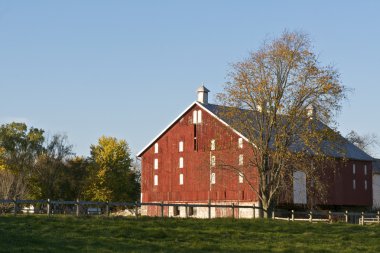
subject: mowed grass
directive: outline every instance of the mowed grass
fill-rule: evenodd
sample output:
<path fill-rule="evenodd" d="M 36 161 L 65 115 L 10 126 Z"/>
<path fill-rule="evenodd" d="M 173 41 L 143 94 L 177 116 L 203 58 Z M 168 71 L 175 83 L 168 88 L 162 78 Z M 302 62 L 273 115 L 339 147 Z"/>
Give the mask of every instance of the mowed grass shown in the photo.
<path fill-rule="evenodd" d="M 221 219 L 210 220 L 176 219 L 142 218 L 137 220 L 132 218 L 110 218 L 92 217 L 88 218 L 32 216 L 0 216 L 0 252 L 380 252 L 380 226 L 365 226 L 341 224 L 322 224 L 294 223 L 266 220 L 243 220 Z"/>

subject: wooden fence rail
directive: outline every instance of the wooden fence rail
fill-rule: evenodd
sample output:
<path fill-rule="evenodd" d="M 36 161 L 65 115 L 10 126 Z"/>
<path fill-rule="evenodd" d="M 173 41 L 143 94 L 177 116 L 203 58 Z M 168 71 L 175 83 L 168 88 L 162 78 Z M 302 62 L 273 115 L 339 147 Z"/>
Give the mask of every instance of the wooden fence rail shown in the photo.
<path fill-rule="evenodd" d="M 45 213 L 49 216 L 53 214 L 55 209 L 60 209 L 56 206 L 70 206 L 71 213 L 75 213 L 76 216 L 80 216 L 83 212 L 83 208 L 94 206 L 100 208 L 101 206 L 104 210 L 104 212 L 108 217 L 110 214 L 110 208 L 115 207 L 124 207 L 133 211 L 135 216 L 139 217 L 139 209 L 144 206 L 155 206 L 160 208 L 160 216 L 164 218 L 164 207 L 185 207 L 186 213 L 186 217 L 189 217 L 189 208 L 208 208 L 208 218 L 211 218 L 211 208 L 224 208 L 232 210 L 232 217 L 235 218 L 235 210 L 244 209 L 250 209 L 254 212 L 252 218 L 256 218 L 256 210 L 261 210 L 265 212 L 263 209 L 254 205 L 250 206 L 238 205 L 233 204 L 229 205 L 213 204 L 209 203 L 205 204 L 172 203 L 166 203 L 162 202 L 158 203 L 125 202 L 104 202 L 82 201 L 77 200 L 75 201 L 46 200 L 25 200 L 15 199 L 13 200 L 0 200 L 0 205 L 3 204 L 8 205 L 8 209 L 15 215 L 22 213 L 25 209 L 20 208 L 20 206 L 35 205 L 44 206 L 44 208 L 40 208 L 40 213 Z M 2 213 L 2 209 L 0 206 L 0 213 Z M 33 213 L 38 213 L 33 210 Z"/>
<path fill-rule="evenodd" d="M 191 217 L 190 208 L 207 208 L 207 218 L 212 218 L 211 212 L 212 208 L 223 208 L 231 210 L 232 218 L 236 218 L 235 209 L 238 214 L 240 209 L 248 209 L 252 210 L 252 218 L 256 218 L 256 210 L 266 212 L 266 210 L 254 205 L 249 206 L 232 203 L 231 205 L 214 204 L 210 203 L 204 204 L 172 203 L 166 203 L 162 202 L 156 203 L 124 202 L 105 202 L 83 201 L 78 200 L 72 201 L 48 200 L 25 200 L 15 199 L 11 200 L 0 200 L 0 214 L 10 212 L 16 215 L 22 213 L 36 213 L 45 214 L 49 216 L 60 212 L 74 214 L 79 217 L 82 214 L 103 214 L 109 217 L 113 207 L 123 207 L 129 209 L 137 219 L 138 218 L 141 207 L 148 206 L 155 206 L 159 208 L 159 216 L 164 217 L 164 207 L 185 207 L 185 218 Z M 310 211 L 304 212 L 292 210 L 274 210 L 272 213 L 272 219 L 279 220 L 293 221 L 318 222 L 341 222 L 361 224 L 362 225 L 375 223 L 380 224 L 380 212 L 375 213 L 355 212 Z M 33 205 L 40 207 L 37 209 L 28 209 L 27 205 Z"/>
<path fill-rule="evenodd" d="M 284 210 L 274 210 L 272 213 L 272 218 L 278 220 L 296 221 L 317 222 L 329 222 L 327 223 L 340 222 L 351 223 L 363 225 L 368 224 L 380 224 L 380 211 L 375 213 L 363 212 L 351 212 L 347 211 L 343 212 L 321 211 L 310 211 L 306 212 L 298 211 L 290 210 L 292 211 Z"/>

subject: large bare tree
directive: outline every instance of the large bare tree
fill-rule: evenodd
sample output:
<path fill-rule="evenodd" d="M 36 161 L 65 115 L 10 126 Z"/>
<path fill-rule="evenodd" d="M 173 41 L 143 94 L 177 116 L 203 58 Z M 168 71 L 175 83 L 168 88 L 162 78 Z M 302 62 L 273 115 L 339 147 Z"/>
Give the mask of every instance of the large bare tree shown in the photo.
<path fill-rule="evenodd" d="M 370 134 L 361 135 L 356 132 L 357 131 L 351 130 L 346 136 L 347 139 L 355 145 L 367 153 L 373 156 L 375 155 L 374 149 L 379 148 L 380 144 L 379 137 L 375 134 L 374 133 Z"/>
<path fill-rule="evenodd" d="M 285 31 L 281 36 L 265 43 L 256 51 L 251 53 L 248 58 L 233 65 L 229 75 L 230 81 L 225 84 L 224 91 L 217 96 L 219 103 L 225 106 L 223 112 L 224 118 L 228 118 L 229 124 L 247 137 L 253 151 L 249 157 L 244 158 L 244 168 L 221 162 L 219 167 L 235 170 L 244 176 L 248 182 L 257 193 L 261 204 L 264 210 L 270 210 L 273 206 L 283 190 L 289 189 L 294 171 L 303 171 L 308 177 L 313 179 L 311 188 L 313 192 L 323 192 L 323 183 L 318 184 L 318 178 L 323 178 L 323 170 L 325 162 L 329 158 L 328 151 L 336 148 L 333 144 L 339 138 L 329 126 L 335 125 L 334 117 L 341 106 L 341 101 L 345 98 L 346 88 L 341 84 L 338 72 L 331 66 L 324 66 L 319 63 L 317 56 L 313 51 L 308 35 L 300 32 L 291 32 Z M 249 172 L 245 168 L 257 168 L 257 178 L 247 176 Z"/>

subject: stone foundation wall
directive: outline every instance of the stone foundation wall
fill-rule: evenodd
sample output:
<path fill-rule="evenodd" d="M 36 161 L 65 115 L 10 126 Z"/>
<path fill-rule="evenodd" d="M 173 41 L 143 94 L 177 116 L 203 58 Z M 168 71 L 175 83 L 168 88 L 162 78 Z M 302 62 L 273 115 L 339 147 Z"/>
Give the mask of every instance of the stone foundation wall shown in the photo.
<path fill-rule="evenodd" d="M 188 207 L 188 215 L 186 215 L 186 207 L 182 206 L 176 207 L 172 206 L 166 207 L 165 205 L 164 210 L 164 217 L 170 217 L 187 218 L 185 217 L 194 218 L 207 219 L 209 215 L 209 211 L 208 207 L 193 207 L 191 211 L 191 207 Z M 252 208 L 237 208 L 238 204 L 234 203 L 236 207 L 235 208 L 235 218 L 239 218 L 250 219 L 259 217 L 259 210 L 256 208 L 254 212 L 253 206 L 258 206 L 258 203 L 250 202 L 245 203 L 239 203 L 240 206 L 252 206 Z M 225 208 L 219 208 L 211 207 L 211 218 L 222 218 L 233 217 L 232 209 L 231 207 Z M 161 217 L 161 206 L 143 206 L 141 209 L 141 214 L 144 216 L 152 216 Z M 211 205 L 232 205 L 232 202 L 228 202 L 216 203 L 212 202 Z M 207 205 L 207 203 L 186 203 L 189 204 L 198 204 Z M 169 203 L 172 204 L 182 204 L 180 203 Z"/>

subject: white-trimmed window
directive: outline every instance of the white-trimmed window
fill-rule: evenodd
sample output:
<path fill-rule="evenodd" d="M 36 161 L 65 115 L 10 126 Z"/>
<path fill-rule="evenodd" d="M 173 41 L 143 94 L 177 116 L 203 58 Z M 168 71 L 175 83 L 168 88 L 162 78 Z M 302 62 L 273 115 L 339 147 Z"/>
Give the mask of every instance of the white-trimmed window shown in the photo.
<path fill-rule="evenodd" d="M 193 124 L 197 124 L 198 123 L 197 118 L 197 111 L 195 111 L 197 110 L 193 111 Z"/>
<path fill-rule="evenodd" d="M 213 138 L 213 140 L 211 140 L 211 149 L 213 152 L 216 148 L 216 142 Z"/>
<path fill-rule="evenodd" d="M 367 169 L 367 165 L 364 165 L 364 175 L 367 175 L 368 173 Z"/>
<path fill-rule="evenodd" d="M 180 157 L 179 160 L 179 168 L 183 168 L 184 166 L 184 161 L 183 157 Z"/>
<path fill-rule="evenodd" d="M 239 172 L 239 183 L 243 183 L 244 181 L 244 177 L 242 172 Z"/>
<path fill-rule="evenodd" d="M 202 123 L 202 111 L 200 110 L 196 111 L 198 110 L 194 110 L 193 113 L 193 124 L 198 124 Z"/>
<path fill-rule="evenodd" d="M 240 166 L 244 165 L 244 156 L 245 155 L 241 154 L 239 156 L 239 164 Z"/>
<path fill-rule="evenodd" d="M 354 178 L 353 183 L 353 190 L 356 190 L 356 180 Z"/>
<path fill-rule="evenodd" d="M 202 111 L 200 110 L 199 109 L 197 113 L 198 115 L 197 122 L 200 123 L 202 123 Z"/>
<path fill-rule="evenodd" d="M 154 186 L 157 186 L 158 184 L 158 175 L 154 175 Z"/>
<path fill-rule="evenodd" d="M 183 152 L 184 150 L 184 143 L 185 142 L 181 141 L 179 143 L 179 152 Z"/>
<path fill-rule="evenodd" d="M 211 177 L 210 175 L 211 179 L 210 177 L 211 184 L 215 184 L 216 182 L 216 174 L 215 173 L 211 173 Z"/>
<path fill-rule="evenodd" d="M 243 138 L 239 138 L 238 141 L 238 148 L 242 149 L 243 147 Z"/>
<path fill-rule="evenodd" d="M 179 184 L 182 185 L 183 185 L 183 174 L 180 174 L 179 177 Z"/>
<path fill-rule="evenodd" d="M 366 179 L 365 182 L 365 190 L 368 190 L 368 183 Z"/>
<path fill-rule="evenodd" d="M 215 167 L 216 165 L 216 157 L 215 156 L 211 156 L 211 158 L 210 163 L 211 167 Z"/>
<path fill-rule="evenodd" d="M 159 164 L 158 166 L 159 162 L 157 158 L 155 159 L 154 160 L 154 169 L 157 170 L 159 166 Z"/>
<path fill-rule="evenodd" d="M 356 173 L 356 164 L 353 164 L 353 175 L 357 174 Z"/>
<path fill-rule="evenodd" d="M 154 146 L 154 152 L 156 155 L 159 151 L 159 145 L 157 142 Z"/>

